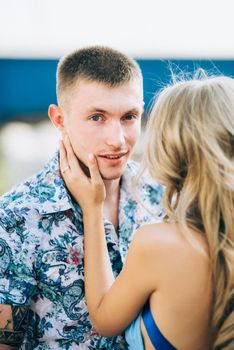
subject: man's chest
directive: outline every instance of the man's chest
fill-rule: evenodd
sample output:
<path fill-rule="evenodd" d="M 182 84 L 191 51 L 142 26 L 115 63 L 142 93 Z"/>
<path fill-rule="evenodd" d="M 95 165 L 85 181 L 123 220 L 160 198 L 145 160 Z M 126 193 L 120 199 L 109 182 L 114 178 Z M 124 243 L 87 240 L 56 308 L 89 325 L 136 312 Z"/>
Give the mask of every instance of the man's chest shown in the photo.
<path fill-rule="evenodd" d="M 82 222 L 72 217 L 66 219 L 62 216 L 56 221 L 47 216 L 43 221 L 44 232 L 41 232 L 41 245 L 37 255 L 37 259 L 35 265 L 37 280 L 37 291 L 32 299 L 31 308 L 31 322 L 34 334 L 38 332 L 41 328 L 41 323 L 46 325 L 43 329 L 43 333 L 37 335 L 42 340 L 48 338 L 52 340 L 60 339 L 67 339 L 81 343 L 96 344 L 102 340 L 95 332 L 89 320 L 87 307 L 85 299 L 84 280 L 84 253 L 83 244 L 84 238 L 82 226 Z M 110 222 L 105 222 L 106 239 L 110 258 L 113 270 L 116 275 L 119 273 L 122 267 L 122 262 L 119 250 L 119 241 L 113 226 Z M 106 350 L 113 340 L 105 340 Z"/>
<path fill-rule="evenodd" d="M 77 219 L 74 215 L 70 214 L 70 217 L 61 217 L 55 220 L 48 216 L 41 219 L 41 223 L 38 225 L 42 228 L 40 247 L 38 251 L 36 265 L 37 274 L 40 278 L 38 282 L 47 286 L 61 289 L 66 288 L 78 280 L 84 280 L 84 243 L 83 224 L 81 220 Z M 109 221 L 105 221 L 104 223 L 107 245 L 114 272 L 117 268 L 115 263 L 119 260 L 121 263 L 121 257 L 119 253 L 119 240 L 114 227 Z"/>

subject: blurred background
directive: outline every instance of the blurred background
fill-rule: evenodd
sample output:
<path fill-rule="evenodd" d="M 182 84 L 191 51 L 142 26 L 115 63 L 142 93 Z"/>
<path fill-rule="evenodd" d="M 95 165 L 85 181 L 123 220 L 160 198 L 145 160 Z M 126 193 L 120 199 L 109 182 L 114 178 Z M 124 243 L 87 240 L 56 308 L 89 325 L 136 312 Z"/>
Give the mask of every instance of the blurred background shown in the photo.
<path fill-rule="evenodd" d="M 56 103 L 55 84 L 56 66 L 60 57 L 75 49 L 94 44 L 111 46 L 135 58 L 141 66 L 144 79 L 144 95 L 146 106 L 145 121 L 155 92 L 170 80 L 171 69 L 178 73 L 183 71 L 191 72 L 200 67 L 217 74 L 223 74 L 234 77 L 234 41 L 233 0 L 214 1 L 208 0 L 137 0 L 101 0 L 97 1 L 65 0 L 0 0 L 0 194 L 8 190 L 15 184 L 40 169 L 50 158 L 57 148 L 59 134 L 48 120 L 47 114 L 48 104 Z M 139 143 L 134 156 L 139 159 L 143 145 Z"/>

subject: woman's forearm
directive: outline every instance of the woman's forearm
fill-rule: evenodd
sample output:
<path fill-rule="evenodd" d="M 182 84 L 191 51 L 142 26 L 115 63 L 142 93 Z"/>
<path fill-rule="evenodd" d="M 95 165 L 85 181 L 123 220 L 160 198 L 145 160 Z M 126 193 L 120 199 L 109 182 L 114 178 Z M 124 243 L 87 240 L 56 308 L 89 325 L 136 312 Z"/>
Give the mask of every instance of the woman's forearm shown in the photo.
<path fill-rule="evenodd" d="M 85 288 L 86 298 L 91 320 L 95 324 L 99 317 L 99 307 L 104 296 L 114 282 L 114 277 L 108 253 L 104 228 L 103 219 L 103 211 L 102 206 L 97 207 L 91 212 L 84 213 L 84 233 L 85 265 Z"/>

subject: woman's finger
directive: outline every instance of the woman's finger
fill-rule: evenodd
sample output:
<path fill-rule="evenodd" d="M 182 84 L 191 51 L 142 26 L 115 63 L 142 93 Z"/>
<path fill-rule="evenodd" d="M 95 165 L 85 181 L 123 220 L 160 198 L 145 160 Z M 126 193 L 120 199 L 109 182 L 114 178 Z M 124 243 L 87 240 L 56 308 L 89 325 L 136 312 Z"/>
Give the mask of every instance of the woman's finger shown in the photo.
<path fill-rule="evenodd" d="M 83 172 L 79 164 L 79 162 L 74 152 L 70 141 L 68 135 L 64 135 L 63 137 L 63 141 L 65 148 L 67 156 L 68 162 L 68 164 L 72 172 L 78 175 L 82 176 L 83 174 Z"/>
<path fill-rule="evenodd" d="M 72 147 L 69 139 L 68 135 L 64 134 L 63 136 L 63 140 L 67 155 L 67 157 L 69 164 L 72 169 L 75 169 L 78 163 Z"/>
<path fill-rule="evenodd" d="M 59 159 L 60 163 L 60 169 L 62 174 L 66 174 L 64 173 L 70 169 L 69 163 L 67 157 L 66 148 L 65 150 L 64 144 L 62 140 L 60 140 L 59 143 L 59 149 L 60 155 Z"/>
<path fill-rule="evenodd" d="M 92 183 L 98 183 L 103 182 L 99 169 L 97 160 L 93 153 L 89 153 L 88 157 L 89 163 L 89 169 Z"/>
<path fill-rule="evenodd" d="M 91 179 L 92 188 L 93 192 L 92 193 L 93 199 L 95 203 L 103 203 L 105 199 L 106 195 L 106 193 L 104 183 L 100 173 L 97 160 L 93 153 L 88 155 L 89 163 L 89 168 Z"/>

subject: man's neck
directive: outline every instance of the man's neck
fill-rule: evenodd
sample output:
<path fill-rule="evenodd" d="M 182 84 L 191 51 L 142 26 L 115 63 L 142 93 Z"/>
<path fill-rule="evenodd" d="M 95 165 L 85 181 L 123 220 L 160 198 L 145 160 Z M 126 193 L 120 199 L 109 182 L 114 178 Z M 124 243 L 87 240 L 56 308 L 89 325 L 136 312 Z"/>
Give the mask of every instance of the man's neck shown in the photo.
<path fill-rule="evenodd" d="M 104 204 L 104 214 L 105 218 L 109 220 L 115 226 L 116 230 L 118 226 L 118 214 L 119 206 L 120 186 L 120 179 L 115 179 L 117 180 L 104 180 L 104 182 L 106 190 L 106 198 Z"/>
<path fill-rule="evenodd" d="M 105 202 L 117 197 L 118 195 L 119 197 L 120 183 L 120 179 L 117 179 L 113 180 L 103 180 L 103 181 L 105 185 L 106 193 L 106 197 Z"/>

